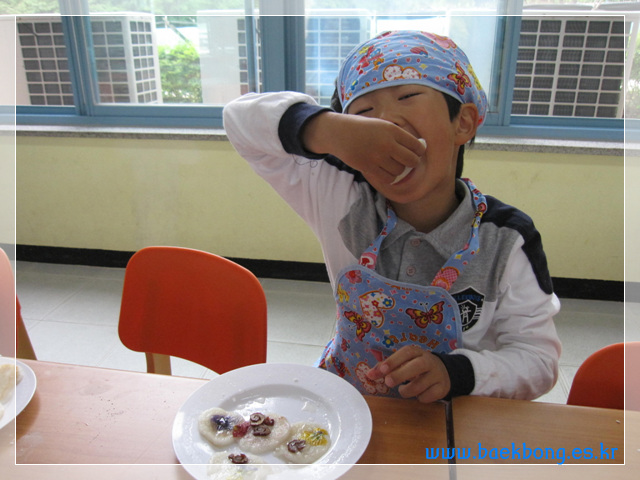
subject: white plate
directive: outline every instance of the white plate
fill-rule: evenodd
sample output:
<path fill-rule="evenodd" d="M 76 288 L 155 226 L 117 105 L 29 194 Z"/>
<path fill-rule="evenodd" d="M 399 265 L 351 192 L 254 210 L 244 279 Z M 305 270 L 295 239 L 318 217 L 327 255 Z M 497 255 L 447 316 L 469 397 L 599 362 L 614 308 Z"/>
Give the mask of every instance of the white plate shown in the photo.
<path fill-rule="evenodd" d="M 235 410 L 246 416 L 256 411 L 283 415 L 292 423 L 303 421 L 320 423 L 328 429 L 331 441 L 331 448 L 315 465 L 287 466 L 279 459 L 269 454 L 261 456 L 269 463 L 279 464 L 267 478 L 272 479 L 335 479 L 345 473 L 363 454 L 369 442 L 372 429 L 371 413 L 362 395 L 350 384 L 336 375 L 315 367 L 291 364 L 258 364 L 234 370 L 211 380 L 191 395 L 180 409 L 174 421 L 172 434 L 174 450 L 179 461 L 192 476 L 199 480 L 207 479 L 207 463 L 216 449 L 200 436 L 197 425 L 199 415 L 206 409 L 217 407 L 230 411 Z"/>
<path fill-rule="evenodd" d="M 3 415 L 0 419 L 0 429 L 12 421 L 27 405 L 31 401 L 36 389 L 36 378 L 32 369 L 18 360 L 7 357 L 0 357 L 0 365 L 5 364 L 17 364 L 22 374 L 22 379 L 17 385 L 15 390 L 8 402 L 3 404 L 5 410 Z"/>

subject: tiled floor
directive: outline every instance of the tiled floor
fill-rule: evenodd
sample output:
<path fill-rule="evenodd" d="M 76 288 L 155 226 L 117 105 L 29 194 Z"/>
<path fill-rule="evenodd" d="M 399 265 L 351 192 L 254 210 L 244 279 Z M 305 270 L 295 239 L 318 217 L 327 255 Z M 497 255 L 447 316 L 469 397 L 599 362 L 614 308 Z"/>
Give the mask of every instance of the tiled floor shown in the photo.
<path fill-rule="evenodd" d="M 16 262 L 17 291 L 22 307 L 25 322 L 39 359 L 50 361 L 141 371 L 145 370 L 144 354 L 130 351 L 120 343 L 117 333 L 117 326 L 124 269 Z M 313 364 L 331 335 L 334 324 L 335 308 L 329 284 L 269 279 L 261 279 L 267 297 L 269 313 L 267 362 Z M 601 347 L 624 339 L 625 307 L 624 303 L 564 299 L 562 312 L 556 317 L 556 324 L 563 346 L 559 381 L 555 388 L 540 400 L 551 402 L 564 403 L 573 377 L 579 365 L 591 353 Z M 216 375 L 202 366 L 178 359 L 172 359 L 173 373 L 177 375 L 210 378 Z M 640 303 L 626 304 L 627 323 L 626 340 L 640 340 Z"/>

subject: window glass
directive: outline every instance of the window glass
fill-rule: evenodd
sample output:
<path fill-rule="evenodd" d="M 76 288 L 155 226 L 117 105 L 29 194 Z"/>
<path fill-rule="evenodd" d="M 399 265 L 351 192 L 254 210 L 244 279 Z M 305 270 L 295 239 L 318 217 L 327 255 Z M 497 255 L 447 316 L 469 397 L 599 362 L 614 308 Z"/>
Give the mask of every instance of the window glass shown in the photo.
<path fill-rule="evenodd" d="M 334 9 L 321 8 L 330 2 L 307 0 L 306 5 L 305 41 L 306 45 L 306 92 L 323 105 L 328 105 L 335 88 L 335 81 L 342 59 L 358 44 L 384 31 L 405 29 L 422 30 L 453 38 L 468 56 L 480 81 L 492 102 L 489 110 L 496 111 L 496 100 L 490 93 L 496 88 L 492 74 L 501 60 L 496 53 L 496 43 L 499 39 L 499 30 L 501 2 L 495 1 L 444 2 L 401 2 L 386 2 L 344 1 L 332 2 Z M 403 11 L 403 15 L 396 15 L 397 11 Z"/>
<path fill-rule="evenodd" d="M 256 68 L 250 67 L 258 62 L 253 52 L 259 53 L 259 43 L 254 40 L 251 49 L 247 42 L 255 38 L 254 17 L 245 17 L 240 10 L 237 15 L 217 15 L 212 11 L 196 16 L 156 16 L 148 14 L 108 15 L 92 15 L 89 22 L 92 55 L 88 57 L 96 83 L 94 95 L 96 104 L 193 104 L 222 105 L 244 93 L 258 88 Z M 21 16 L 16 19 L 19 47 L 17 52 L 18 82 L 17 103 L 21 105 L 72 106 L 74 102 L 68 54 L 60 15 L 29 17 Z"/>
<path fill-rule="evenodd" d="M 15 92 L 15 69 L 12 64 L 16 47 L 15 23 L 11 17 L 0 17 L 0 61 L 4 67 L 0 69 L 0 106 L 13 106 L 15 101 L 14 90 Z M 2 114 L 7 112 L 0 111 L 0 118 L 2 118 Z M 11 113 L 13 117 L 13 111 Z"/>
<path fill-rule="evenodd" d="M 376 34 L 393 29 L 421 29 L 452 37 L 469 57 L 489 99 L 488 125 L 545 125 L 554 120 L 594 120 L 597 126 L 616 125 L 609 120 L 640 117 L 640 63 L 633 60 L 640 55 L 637 45 L 640 11 L 628 2 L 618 1 L 597 2 L 577 0 L 518 1 L 494 0 L 287 0 L 279 2 L 262 2 L 263 14 L 302 14 L 303 32 L 297 45 L 304 45 L 304 56 L 291 61 L 303 76 L 290 83 L 291 71 L 278 72 L 293 88 L 305 90 L 323 105 L 329 105 L 339 65 L 352 47 Z M 278 89 L 285 81 L 273 83 L 273 63 L 269 64 L 267 83 L 263 77 L 261 55 L 263 48 L 259 18 L 261 3 L 257 0 L 184 0 L 178 3 L 162 0 L 64 0 L 64 10 L 91 12 L 82 46 L 76 51 L 77 41 L 65 30 L 69 24 L 58 15 L 61 9 L 58 0 L 7 0 L 0 5 L 0 13 L 35 13 L 39 16 L 16 16 L 16 103 L 20 106 L 37 106 L 45 109 L 18 109 L 22 113 L 74 113 L 79 116 L 130 115 L 134 110 L 141 120 L 148 114 L 138 110 L 117 108 L 127 105 L 150 106 L 156 119 L 173 115 L 156 106 L 220 106 L 248 91 L 261 91 L 263 83 Z M 285 55 L 271 38 L 264 37 L 264 52 L 273 58 Z M 522 12 L 520 29 L 510 36 L 510 22 Z M 205 119 L 204 109 L 181 110 L 182 119 L 192 114 Z M 286 42 L 295 38 L 288 25 L 283 29 Z M 272 10 L 279 4 L 282 12 Z"/>
<path fill-rule="evenodd" d="M 59 0 L 3 0 L 0 4 L 0 15 L 38 14 L 59 13 L 60 9 Z"/>
<path fill-rule="evenodd" d="M 627 85 L 625 112 L 625 118 L 640 119 L 640 34 L 636 33 L 631 42 L 629 48 L 629 52 L 627 58 L 627 67 L 629 70 Z"/>
<path fill-rule="evenodd" d="M 202 11 L 197 18 L 197 23 L 199 39 L 199 50 L 202 81 L 202 103 L 213 105 L 223 105 L 233 99 L 250 91 L 260 91 L 261 78 L 260 59 L 260 40 L 257 30 L 257 16 L 243 16 L 242 11 L 231 11 L 226 15 L 220 15 L 220 11 Z"/>

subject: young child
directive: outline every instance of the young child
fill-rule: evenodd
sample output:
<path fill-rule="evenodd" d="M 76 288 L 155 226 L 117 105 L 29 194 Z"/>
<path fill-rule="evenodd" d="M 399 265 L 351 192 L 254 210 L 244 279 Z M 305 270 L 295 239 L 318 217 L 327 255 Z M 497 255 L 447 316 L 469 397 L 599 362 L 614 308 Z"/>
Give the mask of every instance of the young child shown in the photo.
<path fill-rule="evenodd" d="M 553 291 L 540 237 L 529 217 L 516 209 L 481 193 L 471 182 L 461 177 L 464 145 L 473 140 L 486 112 L 486 97 L 464 53 L 448 38 L 417 31 L 386 32 L 356 47 L 345 60 L 337 78 L 336 111 L 318 106 L 308 95 L 290 92 L 245 95 L 225 106 L 224 125 L 232 145 L 311 227 L 320 241 L 338 308 L 337 328 L 318 365 L 341 376 L 365 394 L 415 397 L 424 403 L 466 394 L 532 399 L 550 390 L 556 381 L 560 346 L 552 318 L 559 310 L 559 302 Z"/>

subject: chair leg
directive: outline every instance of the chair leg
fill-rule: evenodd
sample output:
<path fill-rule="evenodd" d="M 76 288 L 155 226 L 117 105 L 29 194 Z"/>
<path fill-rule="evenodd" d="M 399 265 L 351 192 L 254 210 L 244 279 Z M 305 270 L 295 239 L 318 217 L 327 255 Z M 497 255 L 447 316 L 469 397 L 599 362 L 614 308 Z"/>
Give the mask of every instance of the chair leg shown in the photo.
<path fill-rule="evenodd" d="M 17 343 L 16 356 L 17 358 L 37 360 L 36 355 L 31 342 L 22 317 L 18 313 L 17 318 L 17 333 L 16 331 Z"/>
<path fill-rule="evenodd" d="M 145 353 L 146 360 L 147 366 L 147 373 L 153 373 L 160 374 L 171 375 L 171 371 L 170 356 L 166 355 L 159 354 L 153 353 Z"/>

